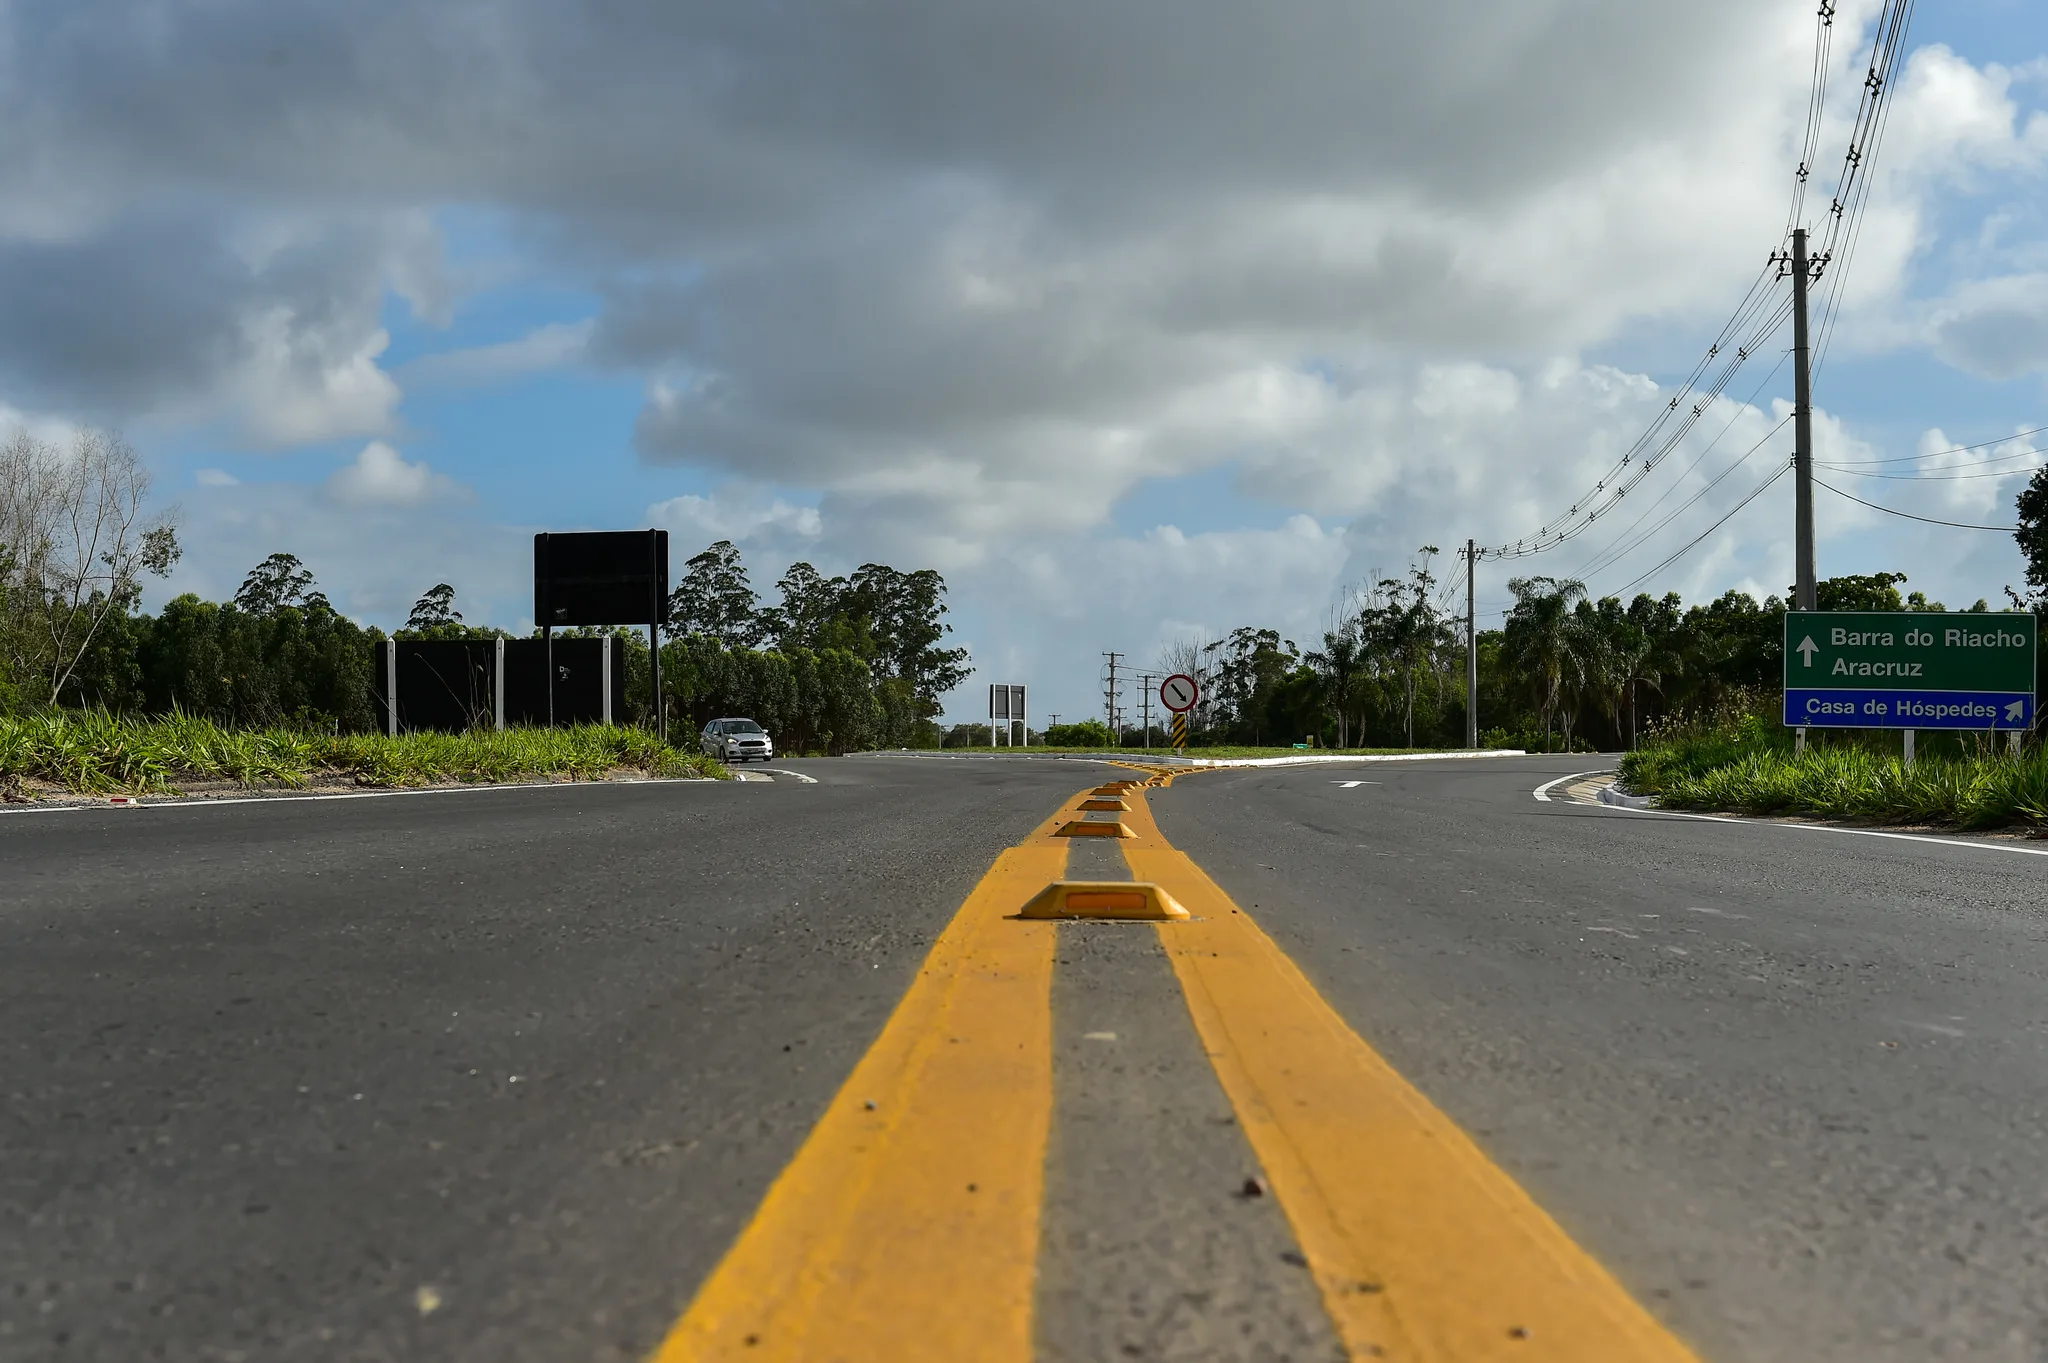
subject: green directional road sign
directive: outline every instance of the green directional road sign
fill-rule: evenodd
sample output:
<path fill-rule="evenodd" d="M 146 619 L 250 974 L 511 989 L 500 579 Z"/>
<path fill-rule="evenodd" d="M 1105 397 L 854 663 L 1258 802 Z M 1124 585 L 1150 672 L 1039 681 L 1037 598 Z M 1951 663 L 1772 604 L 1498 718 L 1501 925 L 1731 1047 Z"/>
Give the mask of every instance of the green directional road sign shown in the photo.
<path fill-rule="evenodd" d="M 1791 612 L 1784 615 L 1784 722 L 1790 726 L 1919 729 L 2019 729 L 2032 725 L 2035 701 L 2036 619 L 2030 613 Z"/>

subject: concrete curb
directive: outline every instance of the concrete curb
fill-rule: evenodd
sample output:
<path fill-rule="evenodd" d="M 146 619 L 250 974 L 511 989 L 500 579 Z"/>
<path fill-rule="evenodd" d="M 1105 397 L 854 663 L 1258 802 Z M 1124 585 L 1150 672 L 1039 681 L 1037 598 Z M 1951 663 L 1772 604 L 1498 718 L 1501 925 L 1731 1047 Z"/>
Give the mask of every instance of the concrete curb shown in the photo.
<path fill-rule="evenodd" d="M 1633 795 L 1622 792 L 1616 783 L 1609 783 L 1598 792 L 1600 801 L 1605 804 L 1618 807 L 1638 810 L 1655 808 L 1654 797 Z"/>

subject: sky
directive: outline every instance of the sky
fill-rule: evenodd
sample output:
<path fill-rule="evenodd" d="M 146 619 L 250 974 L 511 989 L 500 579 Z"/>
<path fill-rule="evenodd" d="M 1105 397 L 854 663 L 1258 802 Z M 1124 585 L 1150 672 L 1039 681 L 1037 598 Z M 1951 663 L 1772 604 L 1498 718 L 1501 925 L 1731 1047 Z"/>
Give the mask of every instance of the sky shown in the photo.
<path fill-rule="evenodd" d="M 1439 7 L 1378 0 L 702 3 L 685 0 L 94 0 L 0 1 L 0 428 L 117 427 L 145 456 L 187 552 L 149 604 L 186 590 L 221 599 L 269 552 L 297 553 L 341 610 L 388 629 L 444 580 L 469 621 L 530 629 L 533 531 L 667 527 L 676 564 L 718 538 L 738 545 L 763 596 L 789 562 L 938 568 L 977 674 L 947 701 L 951 720 L 984 714 L 984 682 L 1029 684 L 1033 719 L 1099 713 L 1102 651 L 1150 667 L 1168 644 L 1256 624 L 1313 648 L 1350 590 L 1424 563 L 1449 585 L 1463 541 L 1512 545 L 1581 500 L 1682 384 L 1783 239 L 1812 83 L 1815 17 L 1810 0 L 1649 7 L 1634 0 L 1481 0 Z M 2048 12 L 2028 0 L 1953 0 L 1916 9 L 1857 247 L 1814 386 L 1822 478 L 1871 502 L 1939 520 L 2005 526 L 2048 417 Z M 1778 333 L 1616 511 L 1552 552 L 1479 567 L 1480 627 L 1498 624 L 1512 575 L 1583 577 L 1593 593 L 1783 591 L 1792 578 L 1792 479 L 1783 477 L 1715 529 L 1790 454 L 1788 332 Z M 1890 571 L 1957 607 L 2022 581 L 2011 535 L 1907 521 L 1818 490 L 1820 574 Z M 1821 225 L 1869 55 L 1875 0 L 1841 0 L 1807 221 Z"/>

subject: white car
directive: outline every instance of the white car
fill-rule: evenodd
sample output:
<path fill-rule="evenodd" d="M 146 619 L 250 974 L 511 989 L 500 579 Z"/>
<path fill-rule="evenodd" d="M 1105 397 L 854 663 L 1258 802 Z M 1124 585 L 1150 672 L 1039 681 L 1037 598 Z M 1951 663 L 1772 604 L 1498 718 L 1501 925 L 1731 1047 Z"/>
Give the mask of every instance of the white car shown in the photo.
<path fill-rule="evenodd" d="M 757 722 L 748 718 L 721 718 L 712 721 L 703 728 L 700 741 L 704 753 L 728 762 L 743 762 L 751 759 L 770 760 L 773 756 L 772 738 Z"/>

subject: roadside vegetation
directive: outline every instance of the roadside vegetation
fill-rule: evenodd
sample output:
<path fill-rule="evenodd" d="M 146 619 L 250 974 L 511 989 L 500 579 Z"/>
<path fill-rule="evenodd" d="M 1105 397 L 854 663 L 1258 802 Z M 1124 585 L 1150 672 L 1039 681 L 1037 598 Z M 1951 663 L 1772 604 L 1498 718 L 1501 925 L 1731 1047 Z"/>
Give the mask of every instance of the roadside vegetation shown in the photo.
<path fill-rule="evenodd" d="M 31 800 L 38 785 L 78 794 L 173 793 L 204 783 L 294 789 L 312 786 L 415 787 L 452 783 L 604 779 L 626 772 L 652 777 L 727 777 L 724 767 L 706 756 L 664 744 L 645 731 L 614 726 L 408 734 L 394 738 L 371 734 L 326 734 L 287 727 L 241 728 L 181 714 L 155 718 L 121 717 L 104 711 L 52 712 L 0 718 L 0 799 Z"/>
<path fill-rule="evenodd" d="M 2011 827 L 2048 828 L 2048 754 L 2032 739 L 2015 756 L 2007 752 L 2005 735 L 1920 733 L 1914 763 L 1904 763 L 1900 735 L 1874 731 L 1810 732 L 1808 751 L 1796 754 L 1791 733 L 1779 723 L 1777 694 L 1758 691 L 1735 697 L 1714 712 L 1660 727 L 1621 762 L 1622 784 L 1630 793 L 1654 795 L 1665 807 L 1753 815 L 1793 815 L 1856 823 L 1931 825 L 1973 830 Z"/>

